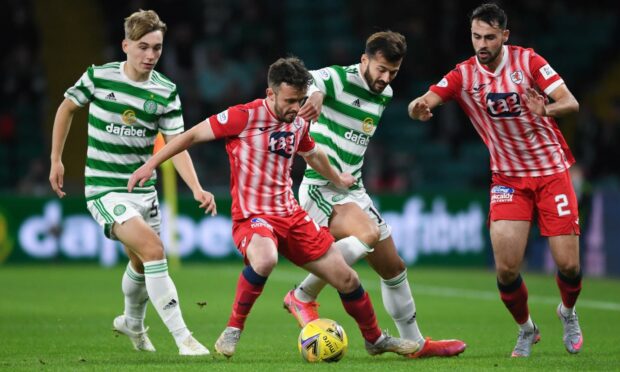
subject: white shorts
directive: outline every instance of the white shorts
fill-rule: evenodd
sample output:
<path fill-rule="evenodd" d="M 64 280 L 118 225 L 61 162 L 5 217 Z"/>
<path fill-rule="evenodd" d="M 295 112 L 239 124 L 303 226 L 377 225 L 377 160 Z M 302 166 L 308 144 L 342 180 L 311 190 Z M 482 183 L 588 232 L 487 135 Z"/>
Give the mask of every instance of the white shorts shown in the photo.
<path fill-rule="evenodd" d="M 332 185 L 314 185 L 302 183 L 299 189 L 299 199 L 300 205 L 320 226 L 329 226 L 329 221 L 334 205 L 340 205 L 350 203 L 355 203 L 378 225 L 380 232 L 380 242 L 391 235 L 391 228 L 381 216 L 364 188 L 353 190 L 342 190 L 337 188 Z"/>
<path fill-rule="evenodd" d="M 87 201 L 87 208 L 96 221 L 104 228 L 104 232 L 106 237 L 117 240 L 111 233 L 112 225 L 115 223 L 121 224 L 130 219 L 137 216 L 142 217 L 149 226 L 158 234 L 160 233 L 161 217 L 159 210 L 157 191 L 146 193 L 121 193 L 113 192 L 106 194 L 99 198 Z"/>

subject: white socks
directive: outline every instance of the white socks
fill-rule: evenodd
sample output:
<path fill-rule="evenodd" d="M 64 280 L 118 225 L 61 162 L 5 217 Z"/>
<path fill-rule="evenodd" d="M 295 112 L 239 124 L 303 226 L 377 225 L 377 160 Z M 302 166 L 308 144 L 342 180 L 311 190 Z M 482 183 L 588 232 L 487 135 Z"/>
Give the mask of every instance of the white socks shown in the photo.
<path fill-rule="evenodd" d="M 149 298 L 145 284 L 145 276 L 135 271 L 129 262 L 122 278 L 122 291 L 125 297 L 125 307 L 124 312 L 126 323 L 130 330 L 136 332 L 140 332 L 144 330 L 144 322 L 147 304 Z"/>
<path fill-rule="evenodd" d="M 534 330 L 534 324 L 531 318 L 531 316 L 528 316 L 528 320 L 524 323 L 523 324 L 519 324 L 519 327 L 523 330 L 527 332 L 530 332 Z"/>
<path fill-rule="evenodd" d="M 385 280 L 381 278 L 381 286 L 382 298 L 385 309 L 394 321 L 401 338 L 412 340 L 418 342 L 422 347 L 424 344 L 424 339 L 419 330 L 416 319 L 416 308 L 407 278 L 407 272 L 405 269 L 402 273 L 391 279 Z"/>
<path fill-rule="evenodd" d="M 348 265 L 351 266 L 360 259 L 364 257 L 373 250 L 354 236 L 350 236 L 339 240 L 333 245 L 339 249 Z M 303 302 L 309 302 L 314 301 L 327 283 L 313 274 L 309 274 L 300 284 L 296 289 L 294 293 L 297 299 Z"/>
<path fill-rule="evenodd" d="M 164 323 L 175 339 L 177 345 L 180 345 L 187 337 L 191 335 L 182 317 L 177 291 L 175 286 L 168 274 L 167 259 L 163 260 L 144 262 L 145 280 L 147 291 L 153 305 Z"/>
<path fill-rule="evenodd" d="M 572 308 L 566 308 L 562 302 L 560 305 L 560 312 L 563 317 L 568 317 L 574 314 L 574 307 Z"/>

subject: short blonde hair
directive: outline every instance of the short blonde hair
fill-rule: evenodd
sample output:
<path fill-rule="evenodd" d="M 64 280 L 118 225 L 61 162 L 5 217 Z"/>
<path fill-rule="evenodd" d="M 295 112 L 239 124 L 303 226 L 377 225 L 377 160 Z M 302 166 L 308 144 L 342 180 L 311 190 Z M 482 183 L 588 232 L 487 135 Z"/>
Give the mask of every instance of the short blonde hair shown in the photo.
<path fill-rule="evenodd" d="M 155 31 L 161 31 L 163 35 L 167 30 L 167 25 L 163 22 L 161 20 L 156 12 L 152 10 L 144 10 L 140 9 L 139 11 L 135 12 L 125 19 L 124 27 L 125 31 L 125 38 L 134 41 L 138 40 L 148 33 Z"/>

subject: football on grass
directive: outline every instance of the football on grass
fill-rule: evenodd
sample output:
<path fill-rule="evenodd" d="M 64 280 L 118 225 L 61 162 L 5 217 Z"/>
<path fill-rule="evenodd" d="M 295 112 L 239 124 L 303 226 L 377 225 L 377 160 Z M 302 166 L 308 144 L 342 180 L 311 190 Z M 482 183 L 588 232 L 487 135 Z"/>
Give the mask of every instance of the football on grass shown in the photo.
<path fill-rule="evenodd" d="M 342 359 L 346 353 L 348 346 L 348 338 L 343 328 L 336 322 L 332 320 L 321 318 L 310 322 L 301 330 L 298 341 L 298 346 L 303 359 L 309 362 L 336 362 Z"/>

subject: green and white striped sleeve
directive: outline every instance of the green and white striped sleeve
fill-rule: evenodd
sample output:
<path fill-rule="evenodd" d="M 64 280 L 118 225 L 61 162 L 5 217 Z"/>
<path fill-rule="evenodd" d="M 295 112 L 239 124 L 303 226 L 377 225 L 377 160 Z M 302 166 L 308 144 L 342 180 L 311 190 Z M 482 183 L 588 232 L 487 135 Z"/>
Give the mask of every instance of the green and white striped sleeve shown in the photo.
<path fill-rule="evenodd" d="M 95 86 L 93 82 L 93 65 L 87 69 L 87 70 L 80 78 L 77 82 L 64 93 L 64 97 L 72 101 L 80 107 L 83 107 L 92 101 L 94 94 L 95 90 Z"/>
<path fill-rule="evenodd" d="M 176 89 L 172 91 L 172 92 L 169 98 L 170 102 L 166 107 L 159 121 L 159 130 L 165 135 L 173 135 L 181 133 L 184 131 L 184 123 L 183 119 L 181 102 L 178 93 Z"/>

